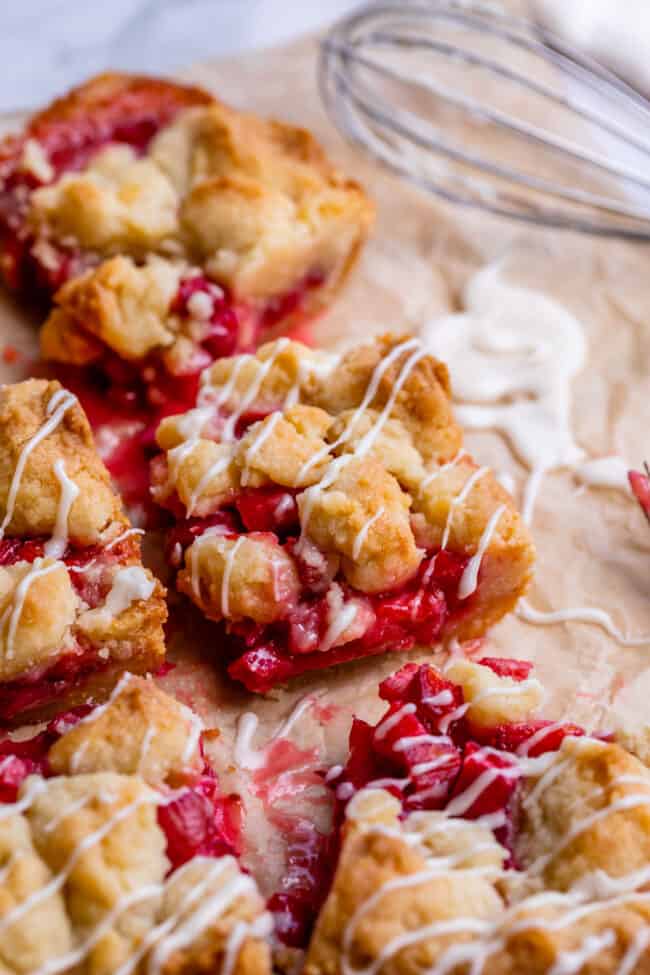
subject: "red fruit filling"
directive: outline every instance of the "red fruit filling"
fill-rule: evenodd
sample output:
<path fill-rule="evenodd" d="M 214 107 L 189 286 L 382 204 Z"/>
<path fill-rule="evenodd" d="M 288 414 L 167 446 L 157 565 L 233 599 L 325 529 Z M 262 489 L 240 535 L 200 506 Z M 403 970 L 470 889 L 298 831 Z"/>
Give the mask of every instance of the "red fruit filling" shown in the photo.
<path fill-rule="evenodd" d="M 12 722 L 19 715 L 54 702 L 61 694 L 83 686 L 90 676 L 102 672 L 111 662 L 100 655 L 101 648 L 75 641 L 49 666 L 37 666 L 16 680 L 0 683 L 0 723 Z M 116 564 L 129 561 L 137 551 L 137 540 L 132 534 L 108 550 L 96 546 L 77 548 L 69 545 L 61 558 L 70 570 L 70 579 L 77 593 L 91 610 L 104 602 L 112 584 L 113 569 Z M 46 538 L 27 539 L 5 538 L 0 541 L 0 566 L 9 566 L 21 561 L 32 562 L 37 558 L 45 556 Z"/>
<path fill-rule="evenodd" d="M 558 749 L 565 737 L 585 734 L 577 725 L 547 721 L 515 722 L 488 729 L 475 727 L 467 720 L 463 690 L 431 666 L 409 663 L 379 685 L 379 695 L 389 706 L 375 725 L 354 717 L 349 737 L 349 754 L 345 766 L 332 769 L 325 778 L 335 795 L 334 827 L 329 835 L 323 836 L 309 823 L 290 841 L 287 872 L 281 888 L 269 901 L 268 908 L 274 912 L 278 937 L 286 944 L 300 948 L 307 944 L 316 916 L 328 893 L 337 861 L 345 806 L 358 791 L 366 787 L 385 788 L 401 801 L 404 817 L 417 810 L 447 810 L 448 815 L 474 819 L 491 815 L 496 838 L 512 853 L 507 866 L 517 868 L 512 854 L 516 817 L 516 795 L 521 778 L 517 753 L 533 757 Z M 484 658 L 479 662 L 501 675 L 524 681 L 532 669 L 528 662 L 497 658 Z"/>
<path fill-rule="evenodd" d="M 110 662 L 99 656 L 99 649 L 78 644 L 72 650 L 57 658 L 51 666 L 36 668 L 19 679 L 0 683 L 0 724 L 12 722 L 20 715 L 55 702 L 61 695 L 83 686 L 91 675 L 96 675 L 109 666 Z"/>
<path fill-rule="evenodd" d="M 252 692 L 263 693 L 301 674 L 391 650 L 406 651 L 417 645 L 430 645 L 438 640 L 446 624 L 461 612 L 461 606 L 457 596 L 458 585 L 468 560 L 466 556 L 444 550 L 429 553 L 412 580 L 398 589 L 378 594 L 366 594 L 352 589 L 340 575 L 331 575 L 324 557 L 314 559 L 305 554 L 298 536 L 299 526 L 295 491 L 273 486 L 243 492 L 232 500 L 232 507 L 223 509 L 209 519 L 190 519 L 178 524 L 168 535 L 168 558 L 175 568 L 182 564 L 184 550 L 209 527 L 221 525 L 225 534 L 234 538 L 246 532 L 265 533 L 293 558 L 303 586 L 298 602 L 288 603 L 286 618 L 268 625 L 255 624 L 252 620 L 228 621 L 224 627 L 233 661 L 227 672 Z M 354 623 L 359 635 L 325 650 L 332 628 L 332 615 L 351 603 L 357 607 Z M 183 509 L 173 498 L 166 506 L 178 513 Z M 339 609 L 332 610 L 333 592 Z M 470 600 L 464 600 L 462 611 L 466 611 Z"/>
<path fill-rule="evenodd" d="M 240 851 L 240 804 L 236 795 L 222 796 L 213 770 L 206 764 L 204 771 L 197 781 L 180 791 L 178 797 L 158 807 L 158 822 L 167 837 L 167 854 L 173 870 L 197 855 L 219 857 L 227 854 L 238 855 Z"/>
<path fill-rule="evenodd" d="M 286 870 L 281 882 L 280 889 L 269 898 L 267 906 L 274 916 L 274 930 L 281 943 L 296 948 L 304 947 L 309 939 L 315 918 L 326 897 L 331 882 L 332 864 L 335 859 L 336 838 L 333 834 L 326 836 L 321 833 L 309 822 L 302 820 L 291 824 L 291 838 L 288 849 Z"/>
<path fill-rule="evenodd" d="M 495 834 L 507 849 L 512 850 L 513 802 L 522 775 L 518 755 L 532 758 L 558 749 L 565 737 L 582 735 L 585 731 L 576 725 L 542 720 L 509 723 L 490 728 L 477 727 L 468 720 L 462 688 L 447 680 L 430 665 L 409 664 L 380 684 L 379 694 L 390 706 L 375 726 L 355 718 L 351 729 L 349 757 L 344 769 L 327 779 L 336 794 L 340 823 L 345 805 L 357 791 L 367 786 L 384 788 L 400 799 L 405 814 L 417 809 L 446 810 L 450 815 L 473 819 L 489 815 L 502 814 L 495 822 Z M 481 663 L 515 679 L 524 679 L 530 671 L 529 663 L 484 657 Z"/>

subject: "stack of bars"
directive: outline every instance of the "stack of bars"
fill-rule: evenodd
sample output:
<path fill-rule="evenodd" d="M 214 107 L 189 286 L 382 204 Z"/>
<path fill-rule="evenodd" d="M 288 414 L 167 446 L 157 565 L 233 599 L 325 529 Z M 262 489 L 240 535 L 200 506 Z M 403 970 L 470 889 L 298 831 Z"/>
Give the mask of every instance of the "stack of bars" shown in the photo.
<path fill-rule="evenodd" d="M 234 111 L 199 89 L 151 79 L 109 75 L 94 79 L 38 115 L 0 147 L 0 260 L 5 283 L 43 310 L 41 375 L 0 389 L 0 720 L 7 730 L 0 744 L 0 971 L 9 975 L 272 975 L 647 975 L 650 966 L 650 771 L 623 743 L 538 715 L 544 692 L 527 662 L 486 656 L 471 660 L 461 651 L 514 608 L 532 578 L 535 547 L 510 495 L 468 453 L 453 415 L 448 371 L 416 338 L 386 335 L 335 354 L 310 348 L 306 323 L 327 307 L 355 263 L 372 222 L 373 208 L 361 188 L 337 172 L 308 132 Z M 306 674 L 381 654 L 401 653 L 398 670 L 377 687 L 386 710 L 374 724 L 350 714 L 349 744 L 341 763 L 319 769 L 332 812 L 329 831 L 295 856 L 279 890 L 248 871 L 246 799 L 219 787 L 237 757 L 217 769 L 202 720 L 155 682 L 165 671 L 166 588 L 142 562 L 140 536 L 152 528 L 151 546 L 164 542 L 175 628 L 182 631 L 193 603 L 211 631 L 209 664 L 255 694 L 265 694 Z M 422 660 L 451 649 L 442 670 Z"/>

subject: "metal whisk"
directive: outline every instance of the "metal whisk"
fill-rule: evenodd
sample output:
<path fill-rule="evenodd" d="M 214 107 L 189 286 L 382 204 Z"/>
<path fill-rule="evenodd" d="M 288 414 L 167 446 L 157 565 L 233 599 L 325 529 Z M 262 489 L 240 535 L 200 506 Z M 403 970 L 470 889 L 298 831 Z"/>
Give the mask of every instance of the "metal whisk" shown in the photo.
<path fill-rule="evenodd" d="M 331 117 L 346 136 L 382 162 L 421 187 L 448 200 L 525 221 L 607 235 L 650 240 L 650 102 L 601 65 L 572 49 L 563 40 L 531 22 L 510 16 L 492 4 L 464 0 L 405 0 L 368 4 L 338 23 L 321 45 L 320 88 Z"/>

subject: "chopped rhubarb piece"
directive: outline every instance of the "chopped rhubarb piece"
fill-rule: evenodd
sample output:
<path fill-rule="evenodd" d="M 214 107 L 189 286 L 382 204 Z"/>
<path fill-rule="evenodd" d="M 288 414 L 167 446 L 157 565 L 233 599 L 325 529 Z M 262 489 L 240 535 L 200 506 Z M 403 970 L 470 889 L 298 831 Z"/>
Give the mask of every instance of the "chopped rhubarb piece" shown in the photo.
<path fill-rule="evenodd" d="M 197 783 L 183 789 L 180 795 L 172 801 L 160 806 L 158 810 L 158 821 L 167 839 L 167 854 L 173 870 L 197 855 L 218 857 L 227 854 L 238 854 L 239 848 L 240 811 L 239 801 L 233 796 L 221 796 L 216 778 L 205 774 Z"/>
<path fill-rule="evenodd" d="M 480 742 L 510 753 L 524 753 L 529 757 L 533 758 L 549 752 L 557 751 L 566 736 L 584 736 L 584 730 L 575 724 L 567 723 L 558 723 L 546 720 L 535 720 L 502 725 L 487 729 L 473 728 L 472 733 Z"/>
<path fill-rule="evenodd" d="M 533 666 L 531 662 L 506 658 L 484 657 L 477 661 L 480 664 L 488 667 L 494 671 L 498 676 L 510 678 L 517 681 L 522 681 L 528 678 Z"/>
<path fill-rule="evenodd" d="M 337 822 L 341 822 L 344 808 L 355 793 L 366 786 L 384 788 L 400 799 L 405 814 L 417 810 L 446 810 L 448 814 L 472 819 L 498 813 L 495 828 L 497 838 L 511 851 L 513 829 L 512 800 L 522 775 L 522 761 L 559 749 L 565 737 L 585 734 L 577 725 L 540 720 L 519 721 L 487 727 L 472 724 L 462 687 L 447 680 L 433 666 L 410 663 L 384 680 L 379 687 L 379 695 L 390 705 L 375 726 L 355 717 L 350 731 L 348 760 L 343 768 L 325 779 L 335 792 L 337 803 Z M 531 666 L 526 662 L 488 658 L 473 666 L 488 666 L 506 680 L 526 679 Z"/>
<path fill-rule="evenodd" d="M 650 522 L 650 469 L 647 464 L 644 464 L 644 473 L 637 471 L 629 471 L 628 474 L 629 483 L 633 493 L 639 503 L 646 517 Z"/>
<path fill-rule="evenodd" d="M 286 869 L 279 890 L 272 895 L 267 904 L 268 909 L 274 914 L 276 936 L 288 947 L 304 947 L 309 938 L 315 917 L 328 892 L 332 874 L 335 837 L 323 835 L 310 823 L 303 820 L 291 826 Z"/>
<path fill-rule="evenodd" d="M 235 504 L 238 512 L 247 531 L 256 532 L 275 532 L 283 534 L 298 526 L 298 513 L 294 492 L 284 490 L 277 488 L 261 488 L 243 492 L 236 497 Z"/>
<path fill-rule="evenodd" d="M 451 793 L 447 809 L 450 814 L 472 819 L 506 810 L 521 774 L 517 764 L 508 756 L 471 741 L 465 746 L 462 768 Z"/>

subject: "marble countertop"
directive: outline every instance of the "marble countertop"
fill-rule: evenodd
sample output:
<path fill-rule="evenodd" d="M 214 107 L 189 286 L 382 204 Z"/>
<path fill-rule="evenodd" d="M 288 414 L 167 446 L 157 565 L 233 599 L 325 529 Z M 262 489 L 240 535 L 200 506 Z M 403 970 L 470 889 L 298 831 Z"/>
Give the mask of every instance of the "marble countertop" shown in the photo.
<path fill-rule="evenodd" d="M 90 75 L 109 68 L 154 73 L 170 72 L 195 62 L 245 50 L 270 46 L 326 24 L 356 6 L 359 0 L 254 0 L 110 0 L 109 4 L 94 0 L 21 0 L 17 3 L 0 3 L 0 60 L 3 66 L 3 83 L 0 87 L 0 112 L 8 112 L 38 106 Z"/>

